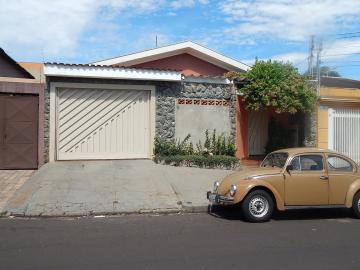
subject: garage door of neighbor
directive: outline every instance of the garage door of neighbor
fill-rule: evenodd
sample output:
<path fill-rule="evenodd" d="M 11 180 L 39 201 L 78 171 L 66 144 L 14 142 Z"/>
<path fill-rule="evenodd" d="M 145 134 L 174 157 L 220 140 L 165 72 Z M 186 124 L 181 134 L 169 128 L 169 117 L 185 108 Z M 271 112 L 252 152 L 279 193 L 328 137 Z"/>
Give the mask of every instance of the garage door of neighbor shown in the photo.
<path fill-rule="evenodd" d="M 140 158 L 149 158 L 150 154 L 150 104 L 150 91 L 134 90 L 90 89 L 58 88 L 57 113 L 57 160 L 64 160 L 89 159 L 117 159 Z"/>
<path fill-rule="evenodd" d="M 0 169 L 33 169 L 38 167 L 38 96 L 24 96 L 0 95 Z"/>
<path fill-rule="evenodd" d="M 360 162 L 360 137 L 359 139 L 360 131 L 360 108 L 333 108 L 329 110 L 329 125 L 328 129 L 329 135 L 329 148 L 335 150 L 344 154 L 350 157 L 359 164 Z"/>

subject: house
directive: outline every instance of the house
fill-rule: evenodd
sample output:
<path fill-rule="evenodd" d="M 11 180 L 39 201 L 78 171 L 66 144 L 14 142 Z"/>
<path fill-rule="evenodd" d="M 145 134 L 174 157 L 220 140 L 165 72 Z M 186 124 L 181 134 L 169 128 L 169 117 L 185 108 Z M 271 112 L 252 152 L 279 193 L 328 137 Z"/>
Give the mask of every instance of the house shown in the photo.
<path fill-rule="evenodd" d="M 235 139 L 237 138 L 236 111 L 237 104 L 236 91 L 232 83 L 223 74 L 229 71 L 247 72 L 249 66 L 192 42 L 184 42 L 87 64 L 45 63 L 45 73 L 47 80 L 45 121 L 45 136 L 50 140 L 44 144 L 50 160 L 105 159 L 151 158 L 153 154 L 153 144 L 155 136 L 167 139 L 182 139 L 189 133 L 194 143 L 203 139 L 205 129 L 214 129 Z"/>
<path fill-rule="evenodd" d="M 0 169 L 32 169 L 37 168 L 44 163 L 44 102 L 44 83 L 40 79 L 36 79 L 32 74 L 8 55 L 4 50 L 0 48 Z M 36 64 L 41 70 L 42 64 Z"/>
<path fill-rule="evenodd" d="M 318 135 L 317 142 L 318 147 L 333 149 L 351 157 L 357 162 L 360 163 L 360 81 L 336 77 L 322 77 L 321 80 L 319 103 L 317 110 L 317 131 Z"/>

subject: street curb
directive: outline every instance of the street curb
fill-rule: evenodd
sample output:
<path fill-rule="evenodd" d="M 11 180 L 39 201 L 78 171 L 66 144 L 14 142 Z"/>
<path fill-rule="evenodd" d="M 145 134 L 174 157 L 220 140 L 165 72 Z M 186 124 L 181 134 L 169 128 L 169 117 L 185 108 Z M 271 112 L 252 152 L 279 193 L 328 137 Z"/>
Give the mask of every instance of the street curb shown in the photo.
<path fill-rule="evenodd" d="M 125 211 L 103 212 L 95 212 L 91 211 L 87 212 L 72 213 L 54 214 L 45 214 L 41 213 L 37 214 L 29 214 L 21 213 L 7 212 L 6 215 L 0 216 L 0 218 L 18 217 L 19 218 L 56 218 L 73 217 L 71 218 L 88 217 L 103 216 L 107 217 L 112 216 L 138 215 L 147 215 L 151 214 L 164 215 L 170 214 L 193 213 L 208 213 L 208 206 L 183 206 L 180 208 L 175 208 L 153 209 L 142 209 L 135 211 Z"/>

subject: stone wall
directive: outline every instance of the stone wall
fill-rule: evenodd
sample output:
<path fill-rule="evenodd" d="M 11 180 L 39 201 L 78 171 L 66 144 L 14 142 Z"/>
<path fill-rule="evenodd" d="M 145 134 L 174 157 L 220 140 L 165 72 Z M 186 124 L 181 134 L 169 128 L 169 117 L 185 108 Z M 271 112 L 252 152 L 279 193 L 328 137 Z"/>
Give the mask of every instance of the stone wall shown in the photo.
<path fill-rule="evenodd" d="M 46 163 L 49 159 L 49 113 L 50 105 L 49 92 L 50 82 L 86 83 L 103 84 L 119 84 L 148 85 L 154 85 L 156 88 L 156 120 L 155 135 L 168 140 L 175 138 L 175 107 L 177 98 L 189 98 L 212 99 L 218 99 L 227 100 L 230 102 L 229 115 L 231 123 L 231 135 L 235 141 L 236 129 L 236 112 L 235 114 L 236 99 L 235 92 L 232 86 L 233 85 L 201 83 L 179 82 L 138 81 L 134 80 L 95 79 L 75 78 L 68 78 L 52 77 L 47 79 L 47 85 L 45 93 L 45 98 L 46 102 L 45 109 L 45 155 Z"/>
<path fill-rule="evenodd" d="M 305 115 L 304 120 L 304 146 L 309 147 L 316 147 L 317 145 L 317 124 L 318 122 L 317 117 L 317 113 L 315 112 L 311 113 L 309 113 Z"/>
<path fill-rule="evenodd" d="M 222 99 L 230 101 L 230 114 L 229 116 L 231 120 L 231 135 L 234 139 L 236 133 L 235 106 L 235 100 L 236 98 L 233 94 L 233 88 L 229 85 L 219 84 L 197 83 L 182 82 L 175 86 L 164 84 L 158 85 L 156 92 L 157 97 L 156 104 L 156 135 L 165 139 L 175 139 L 175 107 L 177 98 L 187 98 L 210 99 Z"/>

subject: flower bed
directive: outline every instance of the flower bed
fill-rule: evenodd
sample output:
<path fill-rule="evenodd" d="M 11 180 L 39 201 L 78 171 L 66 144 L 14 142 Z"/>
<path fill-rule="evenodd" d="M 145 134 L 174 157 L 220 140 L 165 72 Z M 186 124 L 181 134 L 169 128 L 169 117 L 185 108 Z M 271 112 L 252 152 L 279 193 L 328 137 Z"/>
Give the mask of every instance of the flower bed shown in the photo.
<path fill-rule="evenodd" d="M 164 156 L 156 155 L 154 158 L 155 163 L 176 166 L 197 167 L 201 168 L 205 168 L 228 169 L 234 169 L 240 165 L 240 162 L 238 158 L 232 156 L 216 155 L 211 156 L 189 155 L 184 155 Z"/>
<path fill-rule="evenodd" d="M 223 135 L 217 136 L 215 129 L 210 137 L 208 129 L 205 134 L 205 140 L 204 144 L 199 141 L 194 148 L 193 144 L 190 141 L 190 134 L 184 140 L 180 141 L 170 140 L 172 141 L 165 140 L 158 138 L 155 139 L 155 147 L 154 152 L 155 154 L 154 161 L 159 164 L 163 164 L 177 166 L 208 168 L 233 169 L 241 164 L 235 156 L 236 147 L 230 138 L 227 138 Z"/>

